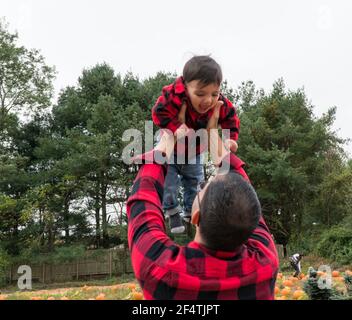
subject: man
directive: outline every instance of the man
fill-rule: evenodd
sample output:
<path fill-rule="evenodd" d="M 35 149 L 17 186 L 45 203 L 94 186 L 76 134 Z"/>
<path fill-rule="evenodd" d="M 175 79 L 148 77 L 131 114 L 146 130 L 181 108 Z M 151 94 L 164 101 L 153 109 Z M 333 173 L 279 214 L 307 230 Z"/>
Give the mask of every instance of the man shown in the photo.
<path fill-rule="evenodd" d="M 298 253 L 294 254 L 289 258 L 289 259 L 291 266 L 294 268 L 295 272 L 293 276 L 296 277 L 298 277 L 301 273 L 301 260 L 303 255 Z"/>
<path fill-rule="evenodd" d="M 211 155 L 215 165 L 224 168 L 229 165 L 230 169 L 229 173 L 220 172 L 199 191 L 192 205 L 191 221 L 196 227 L 195 239 L 186 246 L 180 246 L 171 240 L 166 233 L 162 205 L 164 179 L 167 172 L 167 166 L 155 163 L 142 164 L 134 183 L 131 195 L 127 203 L 128 227 L 128 238 L 132 263 L 136 277 L 140 284 L 146 299 L 183 299 L 187 300 L 204 299 L 273 299 L 276 276 L 278 269 L 278 257 L 274 243 L 263 217 L 258 199 L 243 168 L 244 164 L 238 157 L 226 150 L 216 130 L 212 130 L 209 141 Z M 152 152 L 139 158 L 146 160 L 151 154 L 156 159 L 165 155 L 170 158 L 174 145 L 174 137 L 165 134 Z M 219 114 L 219 105 L 208 123 L 208 130 L 217 128 L 217 122 Z"/>

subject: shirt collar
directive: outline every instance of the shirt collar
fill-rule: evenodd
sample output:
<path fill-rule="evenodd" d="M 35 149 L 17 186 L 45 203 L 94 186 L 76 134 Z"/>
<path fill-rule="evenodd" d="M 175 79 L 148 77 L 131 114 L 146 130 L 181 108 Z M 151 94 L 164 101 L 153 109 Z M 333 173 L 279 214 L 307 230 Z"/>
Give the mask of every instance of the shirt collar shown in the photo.
<path fill-rule="evenodd" d="M 201 250 L 212 256 L 214 256 L 218 258 L 229 259 L 229 258 L 233 258 L 236 256 L 241 254 L 243 250 L 243 246 L 239 246 L 239 247 L 232 251 L 218 251 L 210 249 L 199 243 L 195 241 L 191 241 L 188 246 L 192 248 L 200 249 Z"/>
<path fill-rule="evenodd" d="M 184 80 L 182 76 L 180 77 L 178 77 L 175 81 L 175 94 L 180 94 L 185 92 L 186 91 L 185 88 Z"/>

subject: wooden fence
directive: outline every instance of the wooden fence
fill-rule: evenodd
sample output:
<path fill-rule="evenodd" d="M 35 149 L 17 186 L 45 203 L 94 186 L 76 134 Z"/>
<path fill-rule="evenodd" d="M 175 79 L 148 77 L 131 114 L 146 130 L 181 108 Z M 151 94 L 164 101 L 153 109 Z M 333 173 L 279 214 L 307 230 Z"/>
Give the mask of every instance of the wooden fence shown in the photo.
<path fill-rule="evenodd" d="M 75 261 L 70 263 L 56 264 L 49 264 L 45 263 L 41 264 L 25 264 L 31 267 L 32 275 L 32 281 L 37 282 L 46 283 L 61 282 L 84 279 L 93 279 L 110 277 L 133 273 L 130 257 L 128 250 L 122 248 L 120 249 L 112 249 L 106 250 L 106 253 L 95 258 L 89 257 L 82 259 L 78 259 Z M 18 273 L 18 269 L 20 265 L 12 265 L 8 274 L 8 282 L 11 283 L 17 281 L 22 274 Z M 276 245 L 278 253 L 280 259 L 284 258 L 283 245 Z"/>
<path fill-rule="evenodd" d="M 129 252 L 125 249 L 108 249 L 106 253 L 95 258 L 89 257 L 82 259 L 78 259 L 75 261 L 70 263 L 54 264 L 42 263 L 44 264 L 33 264 L 29 263 L 24 265 L 30 266 L 32 273 L 32 281 L 44 283 L 61 282 L 84 279 L 92 279 L 103 278 L 131 273 L 133 273 Z M 18 273 L 18 269 L 20 265 L 12 265 L 9 271 L 8 278 L 8 282 L 12 282 L 17 281 L 22 274 Z"/>

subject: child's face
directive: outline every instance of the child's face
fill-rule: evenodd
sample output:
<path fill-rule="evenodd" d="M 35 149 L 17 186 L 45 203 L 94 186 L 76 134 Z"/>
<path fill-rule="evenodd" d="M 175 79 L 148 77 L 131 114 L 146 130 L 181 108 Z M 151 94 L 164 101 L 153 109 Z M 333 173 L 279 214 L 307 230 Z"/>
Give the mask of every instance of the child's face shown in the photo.
<path fill-rule="evenodd" d="M 203 114 L 207 112 L 214 107 L 219 98 L 220 92 L 220 86 L 215 83 L 210 84 L 205 86 L 198 80 L 194 80 L 186 83 L 186 88 L 192 104 L 194 108 L 198 113 Z"/>

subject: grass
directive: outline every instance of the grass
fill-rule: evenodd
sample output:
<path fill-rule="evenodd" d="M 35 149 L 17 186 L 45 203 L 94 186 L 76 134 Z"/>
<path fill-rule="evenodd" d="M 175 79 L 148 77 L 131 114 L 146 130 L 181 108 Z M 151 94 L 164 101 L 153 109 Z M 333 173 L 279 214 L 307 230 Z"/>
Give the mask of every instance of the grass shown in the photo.
<path fill-rule="evenodd" d="M 60 283 L 44 284 L 36 283 L 32 285 L 32 290 L 18 291 L 18 286 L 13 286 L 7 287 L 1 290 L 0 300 L 49 300 L 71 300 L 120 300 L 133 298 L 133 295 L 141 291 L 133 276 L 134 275 L 124 275 L 126 276 L 117 277 L 101 280 L 79 281 Z"/>
<path fill-rule="evenodd" d="M 116 277 L 100 280 L 76 281 L 71 282 L 47 284 L 35 283 L 31 291 L 18 291 L 18 286 L 12 286 L 1 290 L 0 300 L 139 300 L 144 298 L 140 288 L 132 274 L 120 277 Z M 280 273 L 276 282 L 276 292 L 275 297 L 279 300 L 308 300 L 308 295 L 302 291 L 307 277 L 300 279 L 296 279 L 292 277 L 294 272 L 291 267 L 287 259 L 281 259 L 280 264 Z M 308 268 L 312 266 L 314 269 L 318 270 L 319 266 L 326 265 L 330 266 L 331 271 L 338 270 L 342 273 L 346 270 L 352 270 L 352 265 L 340 266 L 333 261 L 310 255 L 302 258 L 302 272 L 307 275 Z M 333 278 L 333 286 L 343 294 L 346 294 L 346 286 L 341 276 Z"/>

